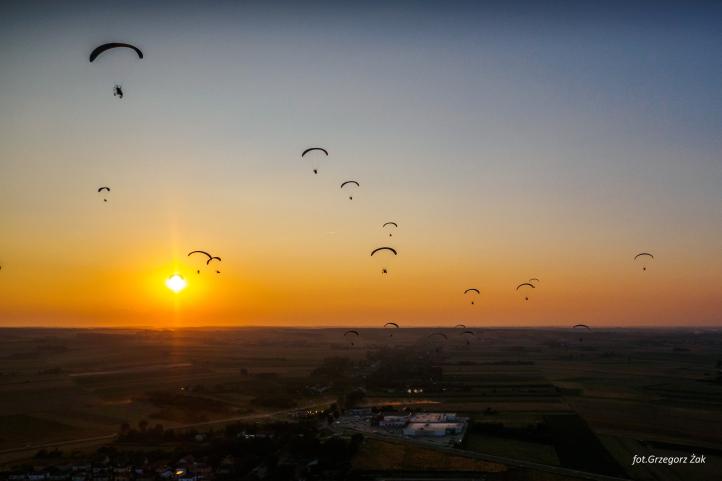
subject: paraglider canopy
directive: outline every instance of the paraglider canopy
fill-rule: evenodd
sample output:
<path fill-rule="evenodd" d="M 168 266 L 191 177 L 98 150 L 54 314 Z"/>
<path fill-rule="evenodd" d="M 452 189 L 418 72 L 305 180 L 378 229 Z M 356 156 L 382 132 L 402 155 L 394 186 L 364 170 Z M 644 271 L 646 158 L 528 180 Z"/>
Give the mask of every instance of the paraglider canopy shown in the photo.
<path fill-rule="evenodd" d="M 214 258 L 208 252 L 201 250 L 195 250 L 188 253 L 187 256 L 190 256 L 194 254 L 200 254 L 204 255 L 208 257 L 208 259 L 207 263 Z"/>
<path fill-rule="evenodd" d="M 91 53 L 88 60 L 92 63 L 97 57 L 106 51 L 111 49 L 118 48 L 126 48 L 134 50 L 140 59 L 144 58 L 143 52 L 137 47 L 127 43 L 123 43 L 114 42 L 110 43 L 103 44 L 95 48 Z"/>
<path fill-rule="evenodd" d="M 378 252 L 385 251 L 389 251 L 394 254 L 392 255 L 397 255 L 397 251 L 394 248 L 390 247 L 380 247 L 373 250 L 370 255 L 373 256 Z"/>
<path fill-rule="evenodd" d="M 444 340 L 448 340 L 448 336 L 445 334 L 441 332 L 436 332 L 429 334 L 427 337 L 431 339 L 437 336 L 444 339 Z"/>
<path fill-rule="evenodd" d="M 313 147 L 311 148 L 305 149 L 301 155 L 301 157 L 303 157 L 308 153 L 312 151 L 319 151 L 323 152 L 326 156 L 328 156 L 328 152 L 326 149 L 319 147 Z"/>

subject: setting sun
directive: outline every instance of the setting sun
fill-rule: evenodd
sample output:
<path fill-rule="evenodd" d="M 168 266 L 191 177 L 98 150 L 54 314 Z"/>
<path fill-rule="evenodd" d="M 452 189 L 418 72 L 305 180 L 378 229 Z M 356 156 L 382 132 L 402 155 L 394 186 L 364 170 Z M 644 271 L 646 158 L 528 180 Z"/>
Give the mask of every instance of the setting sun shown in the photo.
<path fill-rule="evenodd" d="M 168 278 L 165 282 L 166 286 L 171 290 L 176 293 L 180 292 L 182 290 L 186 287 L 187 283 L 183 277 L 178 274 L 174 274 Z"/>

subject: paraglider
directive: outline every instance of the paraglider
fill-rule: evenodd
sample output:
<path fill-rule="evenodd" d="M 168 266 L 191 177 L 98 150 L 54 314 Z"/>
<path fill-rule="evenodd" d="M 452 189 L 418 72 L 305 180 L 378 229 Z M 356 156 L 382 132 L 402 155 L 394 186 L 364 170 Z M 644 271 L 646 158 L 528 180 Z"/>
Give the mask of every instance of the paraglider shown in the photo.
<path fill-rule="evenodd" d="M 378 253 L 383 253 L 387 252 L 394 255 L 395 256 L 397 255 L 397 251 L 393 248 L 384 246 L 385 247 L 379 247 L 373 250 L 370 255 L 373 256 Z M 388 272 L 387 268 L 386 267 L 382 267 L 382 274 L 387 274 Z"/>
<path fill-rule="evenodd" d="M 653 254 L 645 252 L 642 252 L 635 255 L 634 260 L 635 262 L 639 258 L 641 258 L 643 263 L 643 271 L 646 271 L 647 267 L 647 262 L 651 260 L 655 260 Z"/>
<path fill-rule="evenodd" d="M 101 186 L 103 187 L 99 187 L 97 190 L 98 193 L 105 191 L 109 193 L 111 191 L 110 187 L 106 186 Z M 104 202 L 107 202 L 107 198 L 103 198 Z"/>
<path fill-rule="evenodd" d="M 460 333 L 460 335 L 465 340 L 466 344 L 466 345 L 470 345 L 471 341 L 471 340 L 475 338 L 475 333 L 470 330 L 466 330 Z"/>
<path fill-rule="evenodd" d="M 320 161 L 320 154 L 324 154 L 328 158 L 328 152 L 325 148 L 319 147 L 312 147 L 304 150 L 301 155 L 301 158 L 304 158 L 309 153 L 309 159 L 311 162 L 314 174 L 318 174 L 318 165 Z M 318 155 L 314 155 L 314 153 L 318 152 Z"/>
<path fill-rule="evenodd" d="M 389 333 L 389 337 L 393 337 L 393 330 L 395 329 L 399 329 L 399 325 L 397 323 L 393 322 L 388 322 L 384 324 L 384 328 L 391 328 Z"/>
<path fill-rule="evenodd" d="M 591 331 L 591 329 L 588 325 L 584 324 L 577 324 L 571 327 L 574 330 Z M 581 334 L 580 333 L 579 342 L 583 342 L 583 338 Z"/>
<path fill-rule="evenodd" d="M 210 264 L 211 261 L 216 260 L 220 262 L 222 258 L 215 256 L 213 256 L 209 253 L 203 250 L 195 250 L 190 252 L 186 255 L 189 257 L 195 254 L 205 255 L 207 258 L 205 264 L 206 265 Z M 197 269 L 197 274 L 200 274 L 200 269 Z M 219 272 L 217 271 L 217 273 L 221 273 Z"/>
<path fill-rule="evenodd" d="M 385 229 L 388 227 L 390 229 L 392 226 L 395 230 L 395 228 L 398 228 L 398 224 L 395 222 L 389 221 L 391 222 L 387 222 L 382 225 L 382 228 Z M 389 232 L 389 237 L 392 237 L 392 232 Z"/>
<path fill-rule="evenodd" d="M 109 50 L 119 48 L 129 49 L 133 51 L 137 54 L 138 59 L 143 59 L 144 56 L 142 51 L 136 46 L 126 43 L 111 42 L 101 45 L 95 48 L 90 54 L 89 59 L 90 63 L 93 63 L 100 55 Z M 123 99 L 124 93 L 121 84 L 115 83 L 113 90 L 113 95 L 119 99 Z"/>
<path fill-rule="evenodd" d="M 206 261 L 206 265 L 209 265 L 212 261 L 217 260 L 215 261 L 221 262 L 221 258 L 217 256 L 213 256 Z M 221 273 L 218 269 L 215 271 L 217 275 Z"/>
<path fill-rule="evenodd" d="M 351 193 L 355 187 L 356 188 L 360 187 L 359 183 L 356 181 L 352 180 L 348 180 L 348 181 L 343 182 L 340 187 L 343 190 L 345 186 L 347 190 L 351 189 Z M 351 194 L 349 196 L 349 200 L 353 200 L 353 195 Z"/>
<path fill-rule="evenodd" d="M 519 284 L 516 288 L 516 291 L 519 291 L 520 288 L 526 289 L 529 288 L 534 288 L 536 287 L 532 284 L 527 282 L 528 283 L 523 283 Z M 525 294 L 525 300 L 527 301 L 529 300 L 528 295 Z"/>
<path fill-rule="evenodd" d="M 442 332 L 435 332 L 429 335 L 425 338 L 431 343 L 435 344 L 435 350 L 437 353 L 440 352 L 443 345 L 448 340 L 448 336 Z"/>
<path fill-rule="evenodd" d="M 354 347 L 354 339 L 358 338 L 360 335 L 358 331 L 356 330 L 347 330 L 344 334 L 344 338 L 349 339 L 351 339 L 350 343 L 352 347 L 353 345 Z"/>
<path fill-rule="evenodd" d="M 466 289 L 464 292 L 465 295 L 471 293 L 475 293 L 477 296 L 480 295 L 480 291 L 478 289 L 474 288 L 468 288 L 470 289 Z M 475 302 L 472 297 L 471 304 L 474 305 L 475 303 Z"/>

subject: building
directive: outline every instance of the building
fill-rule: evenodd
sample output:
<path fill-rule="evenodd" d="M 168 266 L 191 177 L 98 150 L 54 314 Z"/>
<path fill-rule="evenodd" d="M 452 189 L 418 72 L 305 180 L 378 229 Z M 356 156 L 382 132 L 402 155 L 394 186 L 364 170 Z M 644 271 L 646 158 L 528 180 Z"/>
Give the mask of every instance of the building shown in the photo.
<path fill-rule="evenodd" d="M 455 413 L 417 413 L 412 416 L 409 420 L 410 423 L 443 423 L 456 422 L 458 421 L 457 417 Z"/>
<path fill-rule="evenodd" d="M 378 423 L 379 427 L 390 428 L 398 428 L 406 426 L 410 418 L 409 414 L 403 415 L 394 414 L 396 415 L 385 415 L 380 419 Z"/>
<path fill-rule="evenodd" d="M 404 435 L 412 437 L 436 437 L 451 436 L 463 434 L 465 427 L 465 422 L 444 422 L 420 423 L 410 422 L 403 430 Z"/>

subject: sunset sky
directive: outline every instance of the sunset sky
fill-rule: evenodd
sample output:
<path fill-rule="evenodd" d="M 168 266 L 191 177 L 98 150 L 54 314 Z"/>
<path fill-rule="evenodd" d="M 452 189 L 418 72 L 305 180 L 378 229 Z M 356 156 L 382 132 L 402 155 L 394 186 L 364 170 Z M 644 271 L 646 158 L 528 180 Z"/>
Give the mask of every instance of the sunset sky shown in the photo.
<path fill-rule="evenodd" d="M 425 2 L 129 2 L 116 0 L 85 2 L 6 2 L 0 20 L 0 326 L 137 326 L 170 327 L 211 325 L 380 326 L 391 320 L 403 325 L 562 326 L 582 322 L 597 326 L 722 326 L 722 3 L 641 2 L 634 5 L 593 2 Z M 108 52 L 91 65 L 87 58 L 93 47 L 109 41 L 132 42 L 145 52 L 141 61 L 129 50 Z M 193 249 L 205 249 L 223 258 L 218 276 L 211 267 L 195 274 L 200 261 L 185 256 Z M 300 154 L 305 148 L 319 145 L 330 151 L 317 176 Z M 369 251 L 384 244 L 399 249 L 385 277 Z M 526 302 L 513 288 L 532 276 L 542 280 Z M 179 295 L 168 290 L 163 282 L 177 271 L 189 284 Z M 361 183 L 351 202 L 338 186 L 349 178 Z M 655 253 L 645 273 L 632 257 L 641 250 Z M 471 286 L 482 291 L 473 307 L 462 292 Z M 380 226 L 388 220 L 400 224 L 392 239 Z M 125 99 L 113 97 L 113 84 L 122 83 Z M 95 189 L 111 186 L 107 204 Z"/>

